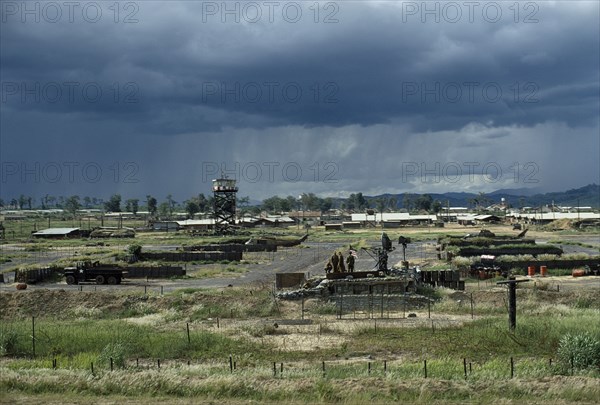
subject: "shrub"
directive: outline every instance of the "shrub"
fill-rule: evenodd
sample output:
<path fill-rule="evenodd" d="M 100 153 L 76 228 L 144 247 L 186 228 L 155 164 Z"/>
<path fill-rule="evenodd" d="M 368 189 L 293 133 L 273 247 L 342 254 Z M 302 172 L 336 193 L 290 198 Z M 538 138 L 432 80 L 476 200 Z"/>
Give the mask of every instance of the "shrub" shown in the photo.
<path fill-rule="evenodd" d="M 110 359 L 112 358 L 114 366 L 118 368 L 124 368 L 126 359 L 127 349 L 126 345 L 120 342 L 110 343 L 104 347 L 98 358 L 98 363 L 106 365 L 110 368 Z"/>
<path fill-rule="evenodd" d="M 424 284 L 417 287 L 416 293 L 435 300 L 438 300 L 442 298 L 441 294 L 439 290 L 435 288 L 425 284 Z"/>
<path fill-rule="evenodd" d="M 137 257 L 141 254 L 142 248 L 142 246 L 138 244 L 133 244 L 128 247 L 128 253 Z"/>
<path fill-rule="evenodd" d="M 4 331 L 0 332 L 0 356 L 13 355 L 17 355 L 17 349 L 16 351 L 18 340 L 18 336 L 16 332 L 11 330 L 7 330 L 9 331 Z"/>
<path fill-rule="evenodd" d="M 559 342 L 557 353 L 559 359 L 563 367 L 584 370 L 590 368 L 600 368 L 600 338 L 591 334 L 586 332 L 581 334 L 569 334 L 563 335 Z"/>
<path fill-rule="evenodd" d="M 464 268 L 468 267 L 474 262 L 474 258 L 458 256 L 452 259 L 452 264 L 457 268 Z"/>

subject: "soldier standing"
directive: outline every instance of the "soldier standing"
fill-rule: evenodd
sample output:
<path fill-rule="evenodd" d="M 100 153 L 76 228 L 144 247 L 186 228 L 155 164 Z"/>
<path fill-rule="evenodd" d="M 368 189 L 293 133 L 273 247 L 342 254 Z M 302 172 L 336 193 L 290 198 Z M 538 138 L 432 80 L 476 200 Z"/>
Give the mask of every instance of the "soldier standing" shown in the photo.
<path fill-rule="evenodd" d="M 335 251 L 330 259 L 330 260 L 332 267 L 334 273 L 340 272 L 339 271 L 338 260 L 339 260 L 337 255 Z"/>
<path fill-rule="evenodd" d="M 339 272 L 343 273 L 347 272 L 346 271 L 344 260 L 342 253 L 343 252 L 339 252 L 338 254 L 339 256 L 338 260 Z"/>
<path fill-rule="evenodd" d="M 353 251 L 350 251 L 348 256 L 346 260 L 347 265 L 348 269 L 348 272 L 354 272 L 355 258 Z"/>

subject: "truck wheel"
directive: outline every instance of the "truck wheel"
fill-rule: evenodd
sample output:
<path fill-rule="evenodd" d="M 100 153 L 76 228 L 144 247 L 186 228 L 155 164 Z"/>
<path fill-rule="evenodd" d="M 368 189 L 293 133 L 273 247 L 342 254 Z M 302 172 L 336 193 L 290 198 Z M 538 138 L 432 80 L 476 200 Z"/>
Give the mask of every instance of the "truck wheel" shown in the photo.
<path fill-rule="evenodd" d="M 76 280 L 74 276 L 72 275 L 68 275 L 66 278 L 66 282 L 69 286 L 70 285 L 76 284 Z"/>
<path fill-rule="evenodd" d="M 122 280 L 119 276 L 117 279 L 117 284 L 121 284 Z"/>
<path fill-rule="evenodd" d="M 104 276 L 102 275 L 98 275 L 96 278 L 96 284 L 105 284 L 106 282 L 106 280 Z"/>
<path fill-rule="evenodd" d="M 112 285 L 116 285 L 118 282 L 118 281 L 117 277 L 113 276 L 109 276 L 107 279 L 108 284 Z"/>

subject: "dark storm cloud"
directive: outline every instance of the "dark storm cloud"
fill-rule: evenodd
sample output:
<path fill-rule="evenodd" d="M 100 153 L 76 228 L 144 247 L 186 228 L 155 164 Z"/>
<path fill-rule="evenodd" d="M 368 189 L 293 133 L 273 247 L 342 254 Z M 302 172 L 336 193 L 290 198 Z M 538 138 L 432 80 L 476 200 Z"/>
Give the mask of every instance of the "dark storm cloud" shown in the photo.
<path fill-rule="evenodd" d="M 292 23 L 293 14 L 274 13 L 271 21 L 262 2 L 262 18 L 250 23 L 249 16 L 222 15 L 223 2 L 133 2 L 139 9 L 120 9 L 119 22 L 103 2 L 101 20 L 92 24 L 76 12 L 72 24 L 65 17 L 57 23 L 21 21 L 22 16 L 3 6 L 1 33 L 2 128 L 2 161 L 42 159 L 45 153 L 30 151 L 27 146 L 36 143 L 62 160 L 85 155 L 94 160 L 137 161 L 145 167 L 146 178 L 161 178 L 186 171 L 198 174 L 198 165 L 184 163 L 177 153 L 200 162 L 207 159 L 233 161 L 302 161 L 339 162 L 346 192 L 367 185 L 373 174 L 399 172 L 403 161 L 468 161 L 475 152 L 480 160 L 495 158 L 488 152 L 503 150 L 506 167 L 524 144 L 546 145 L 534 157 L 545 167 L 561 148 L 585 155 L 588 162 L 598 161 L 597 138 L 599 102 L 598 2 L 530 2 L 520 6 L 518 16 L 508 3 L 481 2 L 471 17 L 460 1 L 462 16 L 457 19 L 445 2 L 429 2 L 438 14 L 422 12 L 423 2 L 321 2 L 317 19 L 309 3 L 300 3 L 303 17 Z M 481 13 L 481 8 L 497 3 L 503 14 L 497 21 Z M 399 189 L 426 187 L 419 183 L 388 184 Z M 564 166 L 562 180 L 566 184 L 576 171 Z M 156 161 L 156 156 L 171 159 L 170 170 Z M 577 145 L 568 145 L 570 132 L 577 133 Z M 588 163 L 586 181 L 597 179 Z M 322 184 L 305 185 L 316 190 L 328 191 Z M 229 2 L 229 7 L 245 7 L 248 3 Z M 418 148 L 411 158 L 406 148 Z M 123 22 L 128 15 L 138 22 Z M 381 158 L 382 151 L 394 154 Z M 299 184 L 285 183 L 291 189 Z"/>
<path fill-rule="evenodd" d="M 3 60 L 3 80 L 24 83 L 63 83 L 69 81 L 98 83 L 108 95 L 96 103 L 87 103 L 80 97 L 69 104 L 65 95 L 59 103 L 24 103 L 14 108 L 54 109 L 58 112 L 78 110 L 110 114 L 145 114 L 162 132 L 166 130 L 161 112 L 169 111 L 169 118 L 179 113 L 182 121 L 172 132 L 214 130 L 208 118 L 190 118 L 212 116 L 216 110 L 224 112 L 238 128 L 248 125 L 238 119 L 238 114 L 258 116 L 257 125 L 290 123 L 309 126 L 383 123 L 395 117 L 405 118 L 421 128 L 446 129 L 464 125 L 471 121 L 492 119 L 499 124 L 521 123 L 533 124 L 555 114 L 553 92 L 560 92 L 559 107 L 583 107 L 586 100 L 577 93 L 598 91 L 597 71 L 598 51 L 597 16 L 577 4 L 554 6 L 541 3 L 535 16 L 538 22 L 515 23 L 507 8 L 503 6 L 504 18 L 494 24 L 475 13 L 474 22 L 438 23 L 422 22 L 420 13 L 407 16 L 404 9 L 393 2 L 371 5 L 355 2 L 339 3 L 338 23 L 316 25 L 309 16 L 293 25 L 284 21 L 249 23 L 221 22 L 220 14 L 207 16 L 202 14 L 203 2 L 185 3 L 141 3 L 136 24 L 116 24 L 107 18 L 97 23 L 21 24 L 9 17 L 4 27 Z M 561 117 L 574 126 L 586 117 L 567 109 Z M 115 82 L 122 98 L 129 96 L 136 102 L 126 106 L 114 102 Z M 418 115 L 437 117 L 434 122 Z M 597 101 L 583 112 L 597 106 Z"/>

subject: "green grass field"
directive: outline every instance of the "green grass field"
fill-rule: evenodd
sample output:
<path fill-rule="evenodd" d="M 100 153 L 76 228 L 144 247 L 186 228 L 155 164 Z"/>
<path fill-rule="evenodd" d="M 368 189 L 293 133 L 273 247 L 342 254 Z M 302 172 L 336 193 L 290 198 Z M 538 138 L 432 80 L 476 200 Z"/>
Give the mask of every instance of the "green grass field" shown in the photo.
<path fill-rule="evenodd" d="M 521 404 L 525 403 L 572 404 L 598 403 L 600 387 L 600 292 L 594 283 L 586 288 L 565 290 L 552 288 L 557 281 L 538 280 L 518 288 L 519 308 L 515 333 L 508 331 L 505 290 L 491 282 L 468 282 L 466 293 L 437 289 L 426 294 L 435 299 L 429 320 L 427 308 L 407 308 L 418 316 L 407 319 L 402 311 L 371 320 L 367 311 L 338 318 L 335 304 L 313 299 L 306 300 L 306 325 L 281 322 L 299 318 L 301 302 L 274 300 L 270 284 L 218 289 L 183 288 L 163 295 L 124 290 L 117 292 L 83 292 L 40 289 L 26 292 L 2 291 L 0 333 L 0 403 L 198 403 L 341 403 L 352 404 L 402 402 L 422 404 L 473 403 Z M 125 252 L 131 243 L 155 245 L 197 244 L 219 241 L 213 237 L 192 237 L 183 233 L 139 233 L 135 239 L 103 240 L 103 247 L 88 240 L 20 241 L 23 251 L 11 251 L 6 258 L 17 261 L 28 255 L 46 256 L 61 248 L 71 253 L 54 261 L 54 265 L 66 265 L 74 260 L 112 260 Z M 380 238 L 381 228 L 339 233 L 311 230 L 310 240 L 357 246 L 367 245 Z M 201 278 L 243 274 L 250 263 L 205 263 L 195 266 L 188 277 Z M 414 228 L 406 231 L 415 240 L 431 240 L 450 230 Z M 272 231 L 280 235 L 297 235 L 296 229 Z M 448 264 L 434 261 L 429 268 L 447 268 Z M 466 232 L 461 227 L 450 231 L 457 234 Z M 253 230 L 250 234 L 259 235 L 263 231 Z M 550 275 L 562 274 L 551 268 Z"/>
<path fill-rule="evenodd" d="M 600 372 L 597 368 L 572 369 L 561 361 L 557 351 L 561 337 L 568 333 L 588 333 L 600 341 L 599 302 L 591 301 L 582 309 L 576 300 L 569 305 L 549 303 L 547 296 L 532 289 L 522 291 L 523 308 L 518 315 L 518 327 L 515 333 L 508 332 L 505 311 L 480 299 L 473 322 L 467 315 L 471 311 L 446 295 L 434 307 L 434 327 L 428 322 L 411 326 L 401 319 L 358 322 L 351 320 L 336 322 L 326 305 L 313 300 L 308 306 L 314 323 L 304 329 L 281 326 L 274 328 L 264 321 L 269 318 L 288 317 L 297 310 L 297 303 L 286 303 L 286 308 L 276 308 L 267 290 L 258 289 L 250 296 L 246 290 L 196 290 L 191 288 L 148 300 L 136 299 L 107 318 L 101 310 L 80 306 L 66 316 L 35 318 L 35 358 L 33 354 L 31 318 L 2 320 L 0 338 L 3 356 L 0 362 L 0 388 L 12 398 L 22 396 L 44 400 L 55 394 L 80 395 L 91 400 L 97 395 L 138 399 L 147 397 L 271 401 L 325 402 L 400 401 L 419 403 L 465 401 L 514 401 L 533 402 L 542 399 L 551 403 L 589 402 L 597 398 Z M 321 340 L 338 339 L 340 344 L 307 348 L 300 342 L 318 333 Z M 462 322 L 446 325 L 442 319 L 462 315 Z M 249 297 L 243 302 L 231 303 L 239 295 Z M 287 347 L 282 351 L 281 339 L 288 340 Z M 235 370 L 230 370 L 229 355 L 235 364 Z M 512 379 L 510 361 L 512 356 L 514 366 Z M 585 296 L 595 298 L 595 290 Z M 427 364 L 427 380 L 425 376 L 424 360 Z M 216 318 L 220 318 L 220 327 L 216 327 Z M 569 384 L 557 383 L 566 379 Z M 111 357 L 114 370 L 110 371 Z"/>

